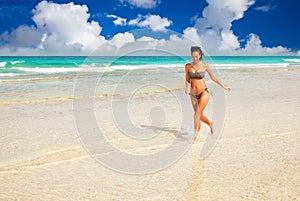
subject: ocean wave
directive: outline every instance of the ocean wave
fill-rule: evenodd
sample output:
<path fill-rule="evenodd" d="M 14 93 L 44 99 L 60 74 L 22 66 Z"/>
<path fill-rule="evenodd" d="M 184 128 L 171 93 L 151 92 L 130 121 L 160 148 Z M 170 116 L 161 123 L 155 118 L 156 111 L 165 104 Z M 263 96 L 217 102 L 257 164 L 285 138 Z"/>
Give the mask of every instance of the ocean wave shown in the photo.
<path fill-rule="evenodd" d="M 19 75 L 20 74 L 14 73 L 10 73 L 12 72 L 8 73 L 0 73 L 0 77 L 11 77 Z"/>
<path fill-rule="evenodd" d="M 9 65 L 9 62 L 12 66 L 13 65 L 25 62 L 26 61 L 15 60 L 17 61 L 6 61 L 0 62 L 0 67 L 6 67 L 4 66 Z"/>
<path fill-rule="evenodd" d="M 125 70 L 126 71 L 149 69 L 170 68 L 184 69 L 184 64 L 166 64 L 158 65 L 160 64 L 134 65 L 125 65 L 103 66 L 96 66 L 93 64 L 89 65 L 85 64 L 78 67 L 54 67 L 48 68 L 38 67 L 34 68 L 22 67 L 15 67 L 10 69 L 17 71 L 21 73 L 23 72 L 32 73 L 42 73 L 47 74 L 60 73 L 81 72 L 85 73 L 94 72 L 100 73 L 104 72 L 121 71 Z M 289 66 L 289 63 L 268 63 L 250 64 L 252 63 L 236 64 L 238 63 L 231 64 L 209 63 L 210 67 L 214 67 L 217 69 L 227 70 L 242 69 L 252 69 L 275 68 L 285 68 Z"/>
<path fill-rule="evenodd" d="M 250 64 L 252 63 L 244 64 L 238 64 L 234 63 L 236 64 L 211 64 L 209 65 L 214 66 L 218 68 L 219 69 L 240 69 L 244 68 L 244 69 L 261 68 L 277 68 L 284 67 L 284 68 L 289 66 L 289 63 L 256 63 Z"/>
<path fill-rule="evenodd" d="M 179 64 L 160 64 L 162 65 L 158 64 L 148 64 L 146 65 L 118 65 L 107 67 L 109 68 L 117 70 L 130 70 L 143 69 L 147 69 L 164 68 L 180 68 L 184 67 L 184 63 L 183 65 Z"/>
<path fill-rule="evenodd" d="M 171 68 L 178 67 L 176 68 L 180 68 L 184 67 L 176 64 L 172 64 L 170 65 L 127 65 L 109 66 L 103 67 L 105 66 L 99 67 L 101 66 L 96 67 L 95 65 L 82 65 L 81 67 L 73 68 L 67 67 L 69 68 L 62 67 L 58 67 L 46 68 L 38 67 L 34 68 L 20 67 L 10 68 L 13 70 L 17 70 L 22 72 L 37 73 L 43 73 L 47 74 L 56 73 L 80 72 L 97 72 L 99 73 L 104 72 L 108 72 L 122 70 L 126 70 L 130 71 L 131 70 L 146 69 L 167 68 Z"/>
<path fill-rule="evenodd" d="M 47 74 L 56 73 L 73 72 L 77 72 L 80 71 L 80 68 L 63 68 L 59 67 L 51 68 L 40 68 L 38 67 L 34 68 L 18 67 L 16 68 L 12 68 L 15 70 L 26 72 L 39 73 L 43 73 Z"/>
<path fill-rule="evenodd" d="M 285 61 L 289 62 L 300 63 L 300 59 L 294 59 L 296 58 L 292 59 L 282 59 Z"/>
<path fill-rule="evenodd" d="M 24 61 L 20 61 L 16 60 L 18 61 L 10 61 L 11 64 L 14 65 L 16 64 L 26 62 Z"/>
<path fill-rule="evenodd" d="M 7 62 L 0 62 L 0 67 L 2 67 L 6 66 Z"/>
<path fill-rule="evenodd" d="M 119 70 L 125 69 L 123 70 L 130 69 L 147 68 L 165 67 L 180 67 L 186 65 L 184 64 L 158 64 L 160 63 L 152 64 L 118 64 L 120 65 L 112 64 L 102 64 L 93 63 L 89 64 L 84 64 L 80 65 L 80 67 L 85 68 L 89 68 L 93 67 L 98 68 L 106 68 L 121 69 Z"/>
<path fill-rule="evenodd" d="M 230 69 L 249 68 L 270 68 L 287 67 L 291 64 L 287 63 L 243 63 L 245 64 L 237 63 L 226 64 L 218 63 L 207 63 L 211 66 L 217 67 L 219 68 Z M 108 69 L 119 70 L 127 70 L 146 69 L 165 68 L 180 68 L 184 69 L 185 64 L 161 64 L 163 65 L 156 64 L 152 65 L 148 64 L 150 65 L 125 65 L 111 66 L 107 67 Z"/>

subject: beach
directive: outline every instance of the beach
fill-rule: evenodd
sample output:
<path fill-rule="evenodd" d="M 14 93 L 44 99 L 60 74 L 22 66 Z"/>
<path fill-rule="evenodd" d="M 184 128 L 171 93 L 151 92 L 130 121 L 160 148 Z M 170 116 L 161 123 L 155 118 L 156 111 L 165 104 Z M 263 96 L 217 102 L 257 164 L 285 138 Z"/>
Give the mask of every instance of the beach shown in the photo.
<path fill-rule="evenodd" d="M 101 77 L 92 78 L 88 69 L 82 76 L 84 85 L 78 84 L 77 70 L 67 75 L 46 74 L 42 77 L 26 74 L 19 78 L 2 76 L 1 84 L 0 159 L 0 200 L 300 200 L 300 194 L 300 121 L 299 65 L 277 65 L 270 67 L 265 63 L 254 68 L 241 66 L 233 68 L 216 68 L 220 79 L 232 88 L 232 92 L 225 92 L 225 116 L 221 133 L 216 145 L 209 155 L 200 160 L 199 155 L 206 141 L 210 136 L 208 127 L 202 123 L 200 138 L 197 143 L 191 144 L 193 133 L 189 131 L 192 124 L 193 113 L 189 98 L 184 92 L 184 70 L 179 68 L 146 68 L 136 71 L 127 71 L 123 69 L 109 72 Z M 141 160 L 140 165 L 124 163 L 124 167 L 117 163 L 120 158 L 112 157 L 107 161 L 117 162 L 115 168 L 97 157 L 99 147 L 104 154 L 110 154 L 106 147 L 101 147 L 91 135 L 86 142 L 80 128 L 89 129 L 90 120 L 78 117 L 84 111 L 73 102 L 82 101 L 89 105 L 89 100 L 93 100 L 92 108 L 98 125 L 107 142 L 114 145 L 118 150 L 131 156 L 157 154 L 156 162 L 146 165 L 147 161 Z M 133 126 L 127 129 L 125 118 L 118 119 L 121 114 L 118 104 L 119 99 L 128 104 L 128 114 Z M 172 147 L 174 160 L 169 160 L 159 153 L 171 146 L 173 141 L 177 142 L 176 146 Z M 134 133 L 143 128 L 148 129 L 144 140 L 135 139 Z M 209 119 L 214 114 L 212 97 L 205 111 Z M 212 93 L 215 85 L 207 78 Z M 75 87 L 85 89 L 76 94 Z M 91 150 L 87 145 L 90 141 L 93 145 Z M 127 75 L 123 80 L 118 78 L 122 75 Z M 140 168 L 134 173 L 133 168 Z M 161 164 L 157 161 L 168 161 Z M 126 129 L 123 133 L 119 128 Z M 116 101 L 116 107 L 111 101 Z"/>

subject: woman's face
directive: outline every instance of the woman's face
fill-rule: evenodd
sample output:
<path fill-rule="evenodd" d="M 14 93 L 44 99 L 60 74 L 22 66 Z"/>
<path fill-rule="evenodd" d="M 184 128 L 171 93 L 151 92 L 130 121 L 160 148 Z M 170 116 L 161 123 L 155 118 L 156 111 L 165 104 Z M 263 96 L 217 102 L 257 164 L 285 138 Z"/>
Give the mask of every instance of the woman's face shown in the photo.
<path fill-rule="evenodd" d="M 203 56 L 199 53 L 201 52 L 195 51 L 191 53 L 191 55 L 193 62 L 199 62 L 201 60 L 201 56 Z"/>

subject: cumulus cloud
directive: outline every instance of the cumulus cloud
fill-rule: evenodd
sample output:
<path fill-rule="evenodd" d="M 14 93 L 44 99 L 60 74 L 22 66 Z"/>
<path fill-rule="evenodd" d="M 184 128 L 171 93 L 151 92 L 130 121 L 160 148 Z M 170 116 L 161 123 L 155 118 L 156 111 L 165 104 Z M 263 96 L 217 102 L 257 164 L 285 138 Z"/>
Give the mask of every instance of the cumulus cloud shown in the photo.
<path fill-rule="evenodd" d="M 8 44 L 14 47 L 36 47 L 38 46 L 43 35 L 40 31 L 38 31 L 36 27 L 32 26 L 21 25 L 10 33 L 8 32 L 4 32 L 0 37 L 3 45 Z"/>
<path fill-rule="evenodd" d="M 106 17 L 115 19 L 113 22 L 115 25 L 124 26 L 128 23 L 125 22 L 128 20 L 126 18 L 122 18 L 122 17 L 110 14 L 111 15 L 107 14 L 109 15 L 106 15 Z"/>
<path fill-rule="evenodd" d="M 88 22 L 89 15 L 87 5 L 75 5 L 74 3 L 62 4 L 57 4 L 52 2 L 42 1 L 37 5 L 33 11 L 34 16 L 32 18 L 36 26 L 31 26 L 23 25 L 14 30 L 10 33 L 6 33 L 1 35 L 2 44 L 7 44 L 6 49 L 13 48 L 19 48 L 28 49 L 28 52 L 42 53 L 46 52 L 50 54 L 63 54 L 86 53 L 102 43 L 105 39 L 100 35 L 102 28 L 98 23 L 94 21 Z M 21 53 L 23 51 L 19 49 Z"/>
<path fill-rule="evenodd" d="M 124 4 L 125 3 L 129 3 L 131 5 L 136 7 L 141 8 L 147 9 L 154 8 L 159 4 L 160 4 L 160 0 L 120 0 L 120 2 Z"/>
<path fill-rule="evenodd" d="M 130 42 L 123 43 L 122 46 L 114 49 L 114 52 L 110 52 L 110 54 L 115 55 L 126 55 L 129 53 L 132 55 L 169 55 L 188 55 L 190 54 L 189 50 L 191 45 L 197 45 L 185 35 L 178 35 L 175 33 L 168 36 L 170 37 L 163 39 L 159 39 L 152 37 L 148 36 L 134 37 L 134 40 L 127 40 Z M 92 54 L 95 55 L 102 54 L 104 53 L 100 51 L 113 43 L 109 41 Z M 121 36 L 130 38 L 129 34 L 126 36 Z M 104 54 L 108 53 L 106 51 Z M 122 38 L 119 39 L 122 40 Z"/>
<path fill-rule="evenodd" d="M 239 19 L 243 17 L 244 13 L 254 2 L 253 0 L 242 0 L 238 1 L 232 0 L 226 0 L 222 1 L 214 0 L 207 0 L 208 6 L 204 8 L 202 15 L 204 16 L 196 20 L 195 26 L 197 29 L 198 33 L 202 39 L 202 46 L 209 52 L 215 52 L 216 48 L 220 52 L 231 51 L 239 48 L 240 46 L 237 37 L 233 33 L 231 29 L 233 21 Z"/>
<path fill-rule="evenodd" d="M 238 37 L 233 33 L 232 29 L 232 23 L 236 20 L 243 18 L 244 14 L 255 2 L 254 0 L 242 0 L 238 1 L 234 0 L 226 0 L 222 1 L 216 0 L 207 0 L 208 6 L 204 8 L 202 13 L 203 17 L 197 19 L 194 27 L 196 28 L 201 41 L 201 45 L 209 54 L 214 55 L 239 55 L 243 54 L 248 55 L 260 55 L 283 54 L 290 54 L 290 49 L 280 46 L 271 48 L 263 47 L 259 38 L 256 34 L 250 33 L 247 41 L 245 47 L 241 47 Z"/>
<path fill-rule="evenodd" d="M 118 48 L 119 48 L 126 44 L 135 42 L 135 38 L 133 34 L 131 33 L 126 32 L 124 33 L 119 33 L 114 36 L 110 41 L 110 44 L 116 46 Z"/>
<path fill-rule="evenodd" d="M 200 37 L 197 32 L 197 29 L 193 27 L 188 27 L 190 28 L 186 28 L 183 32 L 183 36 L 182 37 L 183 39 L 193 41 L 194 43 L 200 45 L 198 44 L 202 44 L 202 41 Z"/>
<path fill-rule="evenodd" d="M 51 2 L 43 1 L 38 4 L 33 12 L 34 13 L 33 20 L 37 24 L 37 29 L 44 33 L 47 33 L 47 37 L 44 42 L 48 48 L 52 44 L 60 44 L 70 46 L 74 46 L 78 47 L 81 46 L 83 50 L 93 48 L 104 40 L 104 37 L 99 36 L 101 32 L 102 28 L 98 23 L 94 21 L 88 22 L 88 18 L 90 17 L 87 6 L 85 5 L 74 5 L 74 3 L 62 4 L 56 4 Z"/>
<path fill-rule="evenodd" d="M 163 18 L 158 15 L 149 15 L 143 16 L 139 15 L 136 19 L 130 20 L 128 23 L 128 25 L 134 25 L 140 27 L 148 27 L 157 32 L 158 31 L 166 32 L 167 30 L 166 28 L 170 26 L 171 26 L 172 22 L 166 18 L 163 17 Z"/>
<path fill-rule="evenodd" d="M 164 17 L 162 17 L 158 15 L 150 15 L 143 16 L 139 14 L 135 19 L 132 19 L 127 22 L 127 19 L 116 15 L 111 14 L 107 14 L 106 17 L 116 19 L 112 22 L 116 25 L 121 26 L 129 25 L 130 26 L 135 26 L 143 28 L 149 28 L 153 31 L 158 32 L 165 32 L 167 31 L 167 27 L 171 26 L 172 22 L 172 21 Z"/>
<path fill-rule="evenodd" d="M 263 48 L 262 43 L 258 35 L 251 33 L 249 36 L 249 38 L 246 43 L 245 48 L 243 48 L 239 50 L 241 54 L 246 55 L 250 55 L 248 56 L 255 55 L 286 55 L 291 54 L 291 49 L 290 49 L 280 46 L 270 48 L 268 47 L 264 47 Z"/>
<path fill-rule="evenodd" d="M 139 15 L 134 19 L 131 19 L 131 20 L 127 22 L 127 19 L 116 15 L 108 14 L 107 13 L 106 17 L 116 19 L 112 22 L 116 25 L 123 26 L 127 25 L 131 26 L 135 26 L 139 27 L 144 28 L 144 27 L 149 28 L 153 31 L 158 32 L 165 32 L 167 31 L 167 27 L 171 26 L 172 23 L 173 22 L 168 19 L 164 17 L 162 17 L 158 15 L 150 15 L 150 14 L 145 16 Z"/>
<path fill-rule="evenodd" d="M 237 20 L 243 17 L 244 13 L 254 2 L 253 0 L 238 0 L 240 1 L 232 0 L 226 0 L 222 1 L 214 0 L 207 0 L 208 4 L 208 6 L 204 8 L 203 13 L 202 11 L 203 17 L 198 19 L 196 23 L 196 26 L 200 32 L 200 33 L 204 32 L 208 29 L 212 29 L 216 31 L 220 31 L 224 30 L 227 31 L 231 28 L 233 20 Z"/>

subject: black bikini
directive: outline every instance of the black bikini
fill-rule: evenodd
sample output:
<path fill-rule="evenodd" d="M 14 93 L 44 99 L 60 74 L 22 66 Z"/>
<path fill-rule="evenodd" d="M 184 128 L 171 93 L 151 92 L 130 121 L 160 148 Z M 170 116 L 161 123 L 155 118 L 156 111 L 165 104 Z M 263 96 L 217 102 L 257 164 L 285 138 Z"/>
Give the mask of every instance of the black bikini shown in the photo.
<path fill-rule="evenodd" d="M 192 79 L 203 79 L 205 76 L 205 72 L 198 72 L 192 73 L 194 72 L 189 72 L 189 78 Z"/>
<path fill-rule="evenodd" d="M 203 92 L 205 91 L 209 92 L 208 88 L 205 88 L 202 92 L 197 95 L 189 93 L 189 95 L 193 97 L 193 98 L 200 99 Z"/>
<path fill-rule="evenodd" d="M 192 73 L 194 72 L 189 72 L 189 74 L 188 74 L 190 79 L 203 79 L 205 76 L 205 72 L 198 72 Z M 205 88 L 202 92 L 198 94 L 199 95 L 189 93 L 189 96 L 190 94 L 193 98 L 200 99 L 203 92 L 205 91 L 209 92 L 208 89 L 209 88 Z"/>

